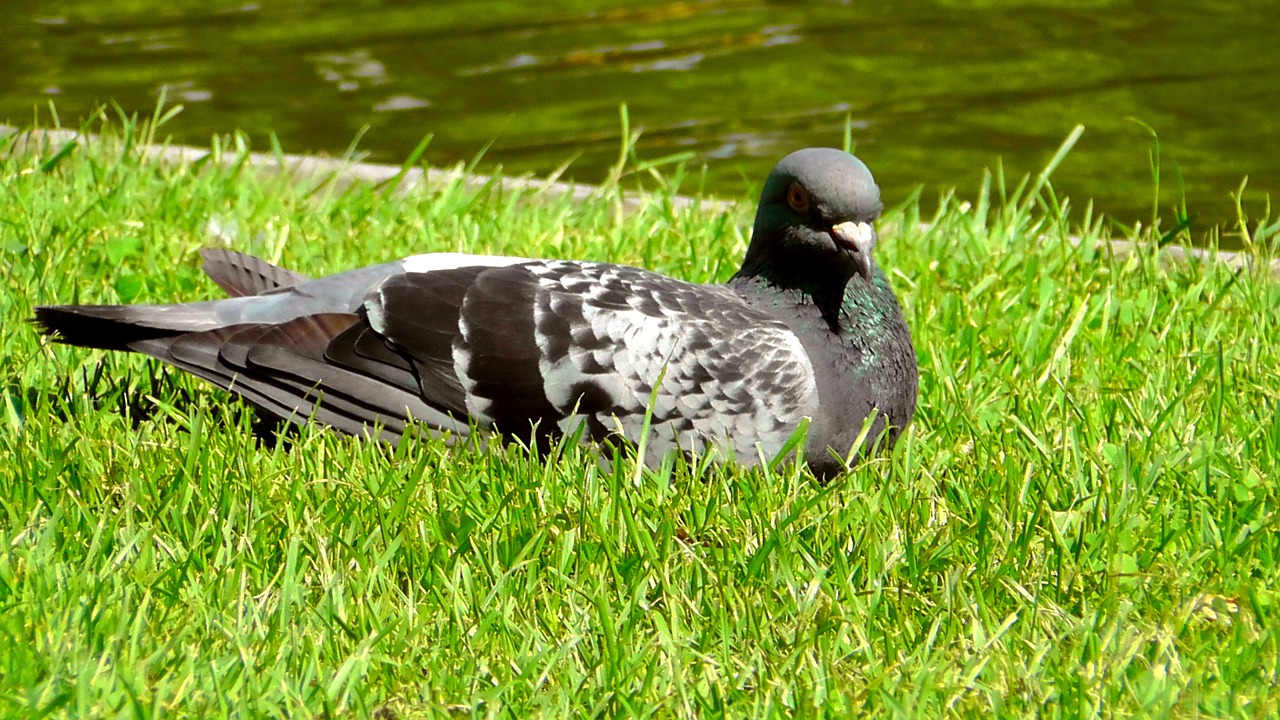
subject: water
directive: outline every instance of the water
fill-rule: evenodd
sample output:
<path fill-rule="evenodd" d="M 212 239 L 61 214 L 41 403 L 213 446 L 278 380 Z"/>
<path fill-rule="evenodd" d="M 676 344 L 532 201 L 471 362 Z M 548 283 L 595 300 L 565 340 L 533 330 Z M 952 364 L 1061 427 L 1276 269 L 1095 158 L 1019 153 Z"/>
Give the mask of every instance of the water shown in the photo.
<path fill-rule="evenodd" d="M 1032 1 L 958 0 L 822 3 L 717 0 L 665 3 L 619 0 L 604 3 L 419 0 L 5 0 L 0 12 L 0 121 L 25 125 L 52 100 L 64 122 L 74 121 L 108 100 L 148 115 L 162 90 L 186 110 L 167 128 L 178 142 L 206 145 L 211 135 L 243 128 L 261 149 L 272 131 L 287 151 L 341 153 L 367 125 L 359 146 L 377 160 L 397 162 L 426 134 L 434 135 L 426 160 L 436 165 L 469 159 L 491 142 L 480 167 L 545 174 L 572 158 L 569 178 L 598 181 L 618 155 L 621 103 L 643 134 L 637 151 L 645 159 L 690 152 L 695 164 L 708 164 L 708 189 L 732 198 L 757 187 L 776 159 L 799 146 L 841 144 L 846 124 L 892 205 L 922 186 L 926 202 L 950 187 L 972 197 L 985 169 L 1001 162 L 1011 177 L 1036 172 L 1077 122 L 1088 128 L 1055 177 L 1055 186 L 1080 204 L 1092 197 L 1098 208 L 1126 223 L 1152 217 L 1149 126 L 1159 132 L 1164 170 L 1159 208 L 1167 223 L 1183 194 L 1199 229 L 1235 219 L 1233 193 L 1247 175 L 1246 209 L 1256 217 L 1269 196 L 1280 198 L 1280 53 L 1275 49 L 1280 3 L 1129 0 Z"/>

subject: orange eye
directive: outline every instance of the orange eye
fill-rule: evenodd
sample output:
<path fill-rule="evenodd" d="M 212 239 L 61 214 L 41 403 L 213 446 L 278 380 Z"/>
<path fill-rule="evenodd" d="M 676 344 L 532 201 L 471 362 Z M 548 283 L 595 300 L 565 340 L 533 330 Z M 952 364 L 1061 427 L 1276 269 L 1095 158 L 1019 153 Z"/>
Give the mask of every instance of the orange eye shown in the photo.
<path fill-rule="evenodd" d="M 803 187 L 796 183 L 792 183 L 789 187 L 787 193 L 787 200 L 792 209 L 803 214 L 809 210 L 809 198 L 808 194 Z"/>

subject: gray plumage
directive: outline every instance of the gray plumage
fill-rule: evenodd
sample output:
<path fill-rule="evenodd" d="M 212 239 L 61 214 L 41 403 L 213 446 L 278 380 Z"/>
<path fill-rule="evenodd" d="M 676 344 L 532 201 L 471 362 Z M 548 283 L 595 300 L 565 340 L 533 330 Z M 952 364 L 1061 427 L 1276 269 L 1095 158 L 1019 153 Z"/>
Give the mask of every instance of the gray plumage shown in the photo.
<path fill-rule="evenodd" d="M 173 305 L 38 307 L 35 320 L 46 332 L 65 344 L 145 353 L 228 389 L 271 414 L 300 424 L 311 419 L 347 433 L 364 434 L 377 427 L 382 437 L 395 443 L 417 426 L 463 438 L 477 426 L 540 445 L 579 429 L 598 442 L 637 441 L 652 396 L 652 428 L 645 461 L 653 464 L 672 450 L 703 453 L 712 448 L 746 466 L 773 459 L 805 418 L 810 420 L 806 454 L 811 468 L 822 477 L 837 473 L 872 413 L 869 442 L 890 446 L 914 415 L 917 391 L 916 359 L 896 298 L 873 256 L 876 237 L 871 225 L 881 211 L 879 191 L 863 163 L 838 150 L 809 149 L 790 154 L 775 167 L 762 192 L 751 241 L 741 270 L 724 285 L 696 285 L 633 267 L 588 262 L 432 253 L 315 279 L 227 250 L 204 250 L 205 271 L 231 298 Z"/>

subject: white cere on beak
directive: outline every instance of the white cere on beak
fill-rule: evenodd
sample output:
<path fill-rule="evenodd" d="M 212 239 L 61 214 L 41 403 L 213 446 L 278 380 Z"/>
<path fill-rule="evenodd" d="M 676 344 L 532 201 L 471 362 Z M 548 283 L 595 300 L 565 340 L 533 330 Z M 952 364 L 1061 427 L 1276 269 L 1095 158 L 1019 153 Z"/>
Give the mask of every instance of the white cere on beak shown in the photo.
<path fill-rule="evenodd" d="M 851 254 L 856 271 L 866 280 L 870 282 L 872 275 L 872 254 L 876 241 L 876 235 L 874 229 L 869 223 L 849 221 L 835 225 L 832 229 L 832 233 L 837 243 L 845 250 Z"/>
<path fill-rule="evenodd" d="M 870 253 L 874 248 L 876 238 L 874 229 L 869 223 L 848 221 L 837 225 L 832 228 L 833 232 L 839 241 L 848 249 L 864 253 Z"/>

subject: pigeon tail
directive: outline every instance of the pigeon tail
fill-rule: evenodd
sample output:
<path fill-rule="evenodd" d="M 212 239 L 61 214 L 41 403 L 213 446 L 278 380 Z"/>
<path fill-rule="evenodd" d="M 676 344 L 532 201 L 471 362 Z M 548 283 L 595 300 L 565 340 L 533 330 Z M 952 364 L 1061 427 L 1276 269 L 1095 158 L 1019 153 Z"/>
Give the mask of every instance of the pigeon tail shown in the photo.
<path fill-rule="evenodd" d="M 183 333 L 210 329 L 216 325 L 210 314 L 190 306 L 158 306 L 62 305 L 37 307 L 32 321 L 43 334 L 60 343 L 91 348 L 110 350 L 130 350 L 133 343 L 161 338 Z"/>
<path fill-rule="evenodd" d="M 310 279 L 306 276 L 272 264 L 264 260 L 247 254 L 220 248 L 204 248 L 200 252 L 203 262 L 203 270 L 215 283 L 232 297 L 239 297 L 262 294 L 297 285 Z"/>
<path fill-rule="evenodd" d="M 34 324 L 46 335 L 61 343 L 105 350 L 131 350 L 134 343 L 191 332 L 205 331 L 229 324 L 228 318 L 219 318 L 211 303 L 189 303 L 177 305 L 139 305 L 135 306 L 83 305 L 42 306 L 35 309 Z M 293 287 L 311 278 L 244 253 L 223 249 L 201 249 L 205 273 L 234 299 L 276 292 Z"/>

